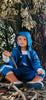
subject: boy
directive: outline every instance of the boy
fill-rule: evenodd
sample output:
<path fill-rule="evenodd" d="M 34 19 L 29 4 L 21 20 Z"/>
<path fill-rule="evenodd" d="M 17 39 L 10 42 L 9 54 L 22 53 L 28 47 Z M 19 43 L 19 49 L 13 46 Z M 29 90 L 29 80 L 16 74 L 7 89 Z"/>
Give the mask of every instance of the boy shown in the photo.
<path fill-rule="evenodd" d="M 39 58 L 38 57 L 35 51 L 31 49 L 33 48 L 31 48 L 32 42 L 31 37 L 29 32 L 21 32 L 17 34 L 15 41 L 16 47 L 13 48 L 13 51 L 11 56 L 12 56 L 17 65 L 17 70 L 15 67 L 13 61 L 8 57 L 10 56 L 9 52 L 5 51 L 3 53 L 3 59 L 5 63 L 0 69 L 0 72 L 4 75 L 7 80 L 14 83 L 15 81 L 15 85 L 19 85 L 19 86 L 23 83 L 20 81 L 26 82 L 27 86 L 32 88 L 33 87 L 37 89 L 41 89 L 43 87 L 43 83 L 42 82 L 45 76 L 45 71 L 40 64 Z"/>

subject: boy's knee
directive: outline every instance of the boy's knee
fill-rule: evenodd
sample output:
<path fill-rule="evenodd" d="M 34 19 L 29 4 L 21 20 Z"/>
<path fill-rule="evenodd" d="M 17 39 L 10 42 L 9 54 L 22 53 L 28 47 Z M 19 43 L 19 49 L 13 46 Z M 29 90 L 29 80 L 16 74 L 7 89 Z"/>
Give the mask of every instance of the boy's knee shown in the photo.
<path fill-rule="evenodd" d="M 6 65 L 5 64 L 1 66 L 0 71 L 5 77 L 7 73 L 12 72 L 13 68 L 12 66 Z"/>
<path fill-rule="evenodd" d="M 5 75 L 8 75 L 14 72 L 10 71 Z"/>

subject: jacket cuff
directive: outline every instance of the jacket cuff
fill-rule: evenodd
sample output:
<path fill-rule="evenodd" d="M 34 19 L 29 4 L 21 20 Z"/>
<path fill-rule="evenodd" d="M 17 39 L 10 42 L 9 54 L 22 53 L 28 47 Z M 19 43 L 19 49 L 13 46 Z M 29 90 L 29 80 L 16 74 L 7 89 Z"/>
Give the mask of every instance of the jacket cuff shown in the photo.
<path fill-rule="evenodd" d="M 2 54 L 3 60 L 6 64 L 7 63 L 10 61 L 10 58 L 5 56 L 6 55 Z"/>
<path fill-rule="evenodd" d="M 38 71 L 39 71 L 39 73 L 42 68 L 38 68 L 37 72 Z"/>

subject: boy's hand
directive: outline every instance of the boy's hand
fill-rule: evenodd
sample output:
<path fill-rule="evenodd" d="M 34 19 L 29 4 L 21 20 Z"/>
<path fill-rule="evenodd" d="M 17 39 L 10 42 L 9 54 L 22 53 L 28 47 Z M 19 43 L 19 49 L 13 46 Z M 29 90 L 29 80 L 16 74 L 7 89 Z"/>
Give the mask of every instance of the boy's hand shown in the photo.
<path fill-rule="evenodd" d="M 39 74 L 43 75 L 44 73 L 42 69 L 38 69 L 37 72 Z"/>
<path fill-rule="evenodd" d="M 11 54 L 7 51 L 4 51 L 3 54 L 7 57 L 11 56 L 9 55 Z"/>

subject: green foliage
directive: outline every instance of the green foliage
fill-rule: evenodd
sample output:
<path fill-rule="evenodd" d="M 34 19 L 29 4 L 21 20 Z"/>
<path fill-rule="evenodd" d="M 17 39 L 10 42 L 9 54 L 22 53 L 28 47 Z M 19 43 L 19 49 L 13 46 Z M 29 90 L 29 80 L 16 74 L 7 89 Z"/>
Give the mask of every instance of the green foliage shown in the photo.
<path fill-rule="evenodd" d="M 43 17 L 42 17 L 45 10 L 45 2 L 42 0 L 38 1 L 40 0 L 0 0 L 0 44 L 3 48 L 11 50 L 13 46 L 13 43 L 15 39 L 15 34 L 21 31 L 27 31 L 32 32 L 32 30 L 34 34 L 34 30 L 38 24 L 38 27 L 41 27 L 41 25 L 46 24 L 43 20 Z"/>

